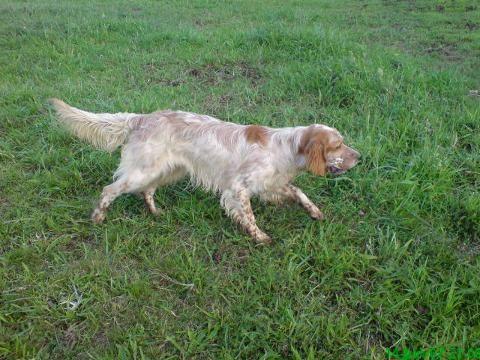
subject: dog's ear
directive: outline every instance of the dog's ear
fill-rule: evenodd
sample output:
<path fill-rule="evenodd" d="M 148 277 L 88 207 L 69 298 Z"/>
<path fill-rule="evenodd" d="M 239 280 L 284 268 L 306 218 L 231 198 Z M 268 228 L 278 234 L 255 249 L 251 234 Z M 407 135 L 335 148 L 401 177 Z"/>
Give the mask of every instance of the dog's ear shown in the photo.
<path fill-rule="evenodd" d="M 316 175 L 325 176 L 327 170 L 326 161 L 324 155 L 324 146 L 320 135 L 313 138 L 307 145 L 305 149 L 306 158 L 307 160 L 307 164 L 309 171 Z"/>
<path fill-rule="evenodd" d="M 306 160 L 308 170 L 314 174 L 321 176 L 325 176 L 327 169 L 325 157 L 325 144 L 326 140 L 325 137 L 327 136 L 324 132 L 316 130 L 315 128 L 309 127 L 302 138 L 301 143 L 299 149 L 299 153 L 304 155 Z"/>

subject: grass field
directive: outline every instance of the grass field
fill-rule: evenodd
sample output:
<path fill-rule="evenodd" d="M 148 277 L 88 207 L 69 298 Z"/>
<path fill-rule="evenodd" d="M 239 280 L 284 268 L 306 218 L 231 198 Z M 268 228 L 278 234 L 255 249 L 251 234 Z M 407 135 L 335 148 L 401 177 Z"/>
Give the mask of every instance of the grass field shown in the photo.
<path fill-rule="evenodd" d="M 21 359 L 293 358 L 298 359 L 385 358 L 387 349 L 428 349 L 453 346 L 466 350 L 480 348 L 480 99 L 475 91 L 480 89 L 480 6 L 475 0 L 413 1 L 200 1 L 102 1 L 2 0 L 0 10 L 0 358 Z M 338 178 L 318 178 L 305 173 L 295 181 L 326 213 L 326 222 L 314 222 L 297 205 L 279 207 L 253 202 L 259 225 L 274 238 L 273 246 L 258 248 L 222 213 L 217 196 L 191 187 L 186 181 L 157 191 L 156 200 L 165 212 L 158 220 L 147 213 L 137 196 L 123 196 L 113 203 L 105 225 L 95 226 L 88 219 L 103 186 L 110 182 L 120 154 L 109 155 L 73 138 L 57 126 L 45 99 L 56 96 L 78 107 L 99 112 L 150 112 L 164 107 L 204 113 L 234 122 L 284 126 L 324 123 L 337 127 L 364 157 L 356 169 Z"/>

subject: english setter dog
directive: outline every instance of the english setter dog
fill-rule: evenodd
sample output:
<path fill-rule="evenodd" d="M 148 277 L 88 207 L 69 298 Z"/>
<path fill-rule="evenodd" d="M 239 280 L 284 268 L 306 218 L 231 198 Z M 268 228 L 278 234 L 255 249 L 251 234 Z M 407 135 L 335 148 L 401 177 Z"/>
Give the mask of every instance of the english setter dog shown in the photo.
<path fill-rule="evenodd" d="M 328 173 L 337 174 L 343 173 L 357 164 L 360 154 L 343 143 L 343 138 L 336 129 L 323 125 L 315 124 L 308 126 L 273 128 L 256 125 L 242 125 L 222 121 L 209 116 L 186 112 L 165 110 L 147 114 L 121 113 L 112 114 L 104 113 L 95 114 L 72 107 L 57 99 L 50 99 L 62 124 L 77 136 L 100 148 L 110 152 L 123 145 L 120 164 L 114 176 L 115 181 L 103 189 L 100 200 L 92 215 L 93 222 L 100 223 L 105 219 L 107 209 L 114 199 L 125 193 L 141 193 L 149 210 L 153 215 L 158 213 L 153 197 L 157 187 L 173 183 L 188 175 L 194 184 L 221 194 L 221 204 L 227 213 L 259 244 L 271 243 L 271 238 L 258 227 L 251 207 L 250 198 L 255 195 L 266 201 L 279 202 L 286 199 L 294 200 L 303 206 L 313 219 L 323 219 L 324 215 L 301 190 L 290 183 L 299 172 L 307 170 L 316 175 L 323 176 Z"/>

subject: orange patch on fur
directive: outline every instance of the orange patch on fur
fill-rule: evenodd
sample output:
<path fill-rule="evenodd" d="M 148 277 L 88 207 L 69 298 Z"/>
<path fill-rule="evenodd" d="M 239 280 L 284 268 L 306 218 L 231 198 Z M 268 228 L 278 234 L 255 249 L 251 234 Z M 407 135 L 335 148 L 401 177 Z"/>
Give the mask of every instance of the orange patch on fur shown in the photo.
<path fill-rule="evenodd" d="M 266 128 L 258 125 L 249 125 L 245 130 L 245 135 L 248 143 L 256 143 L 261 145 L 264 146 L 268 143 L 268 132 Z"/>
<path fill-rule="evenodd" d="M 323 177 L 326 173 L 326 163 L 324 155 L 324 147 L 321 139 L 314 139 L 312 144 L 308 147 L 306 152 L 307 156 L 307 161 L 309 169 L 312 173 Z M 317 136 L 318 138 L 322 136 Z"/>
<path fill-rule="evenodd" d="M 317 175 L 322 176 L 326 175 L 326 161 L 325 156 L 326 150 L 326 145 L 328 142 L 328 133 L 321 129 L 317 129 L 313 126 L 310 126 L 302 137 L 299 148 L 299 154 L 305 154 L 307 161 L 308 170 Z"/>

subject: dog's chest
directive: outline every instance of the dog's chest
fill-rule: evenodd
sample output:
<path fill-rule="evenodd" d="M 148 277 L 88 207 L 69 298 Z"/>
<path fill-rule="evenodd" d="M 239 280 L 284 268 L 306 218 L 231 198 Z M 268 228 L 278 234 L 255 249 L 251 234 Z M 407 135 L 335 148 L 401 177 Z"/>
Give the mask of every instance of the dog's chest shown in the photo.
<path fill-rule="evenodd" d="M 265 191 L 267 192 L 271 192 L 284 186 L 291 182 L 293 178 L 297 175 L 296 172 L 292 171 L 280 171 L 276 170 L 273 176 L 267 177 L 264 182 Z"/>

